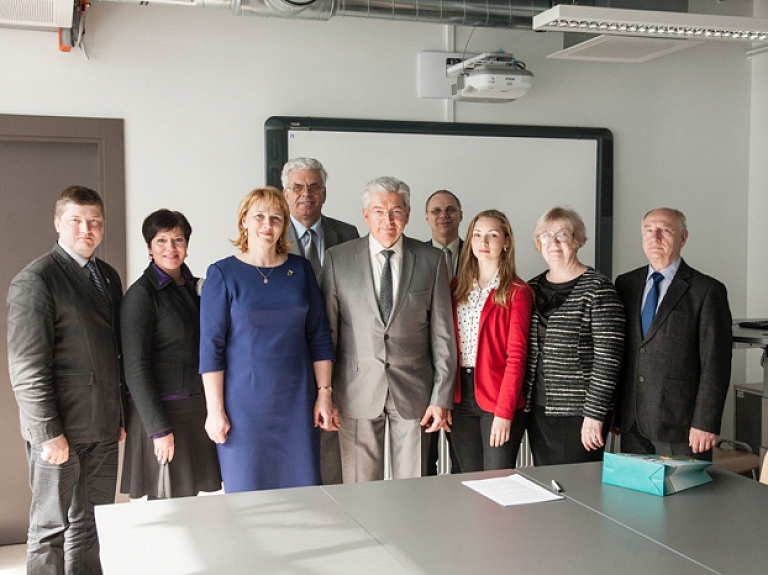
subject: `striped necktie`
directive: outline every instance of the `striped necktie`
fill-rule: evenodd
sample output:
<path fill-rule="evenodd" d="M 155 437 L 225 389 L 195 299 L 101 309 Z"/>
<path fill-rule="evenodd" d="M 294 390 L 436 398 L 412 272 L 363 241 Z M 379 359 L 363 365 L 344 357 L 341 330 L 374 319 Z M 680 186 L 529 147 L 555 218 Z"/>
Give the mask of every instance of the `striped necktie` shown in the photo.
<path fill-rule="evenodd" d="M 96 288 L 105 303 L 109 306 L 110 300 L 109 296 L 99 275 L 97 271 L 96 266 L 93 260 L 88 260 L 85 266 L 89 270 L 90 279 Z"/>

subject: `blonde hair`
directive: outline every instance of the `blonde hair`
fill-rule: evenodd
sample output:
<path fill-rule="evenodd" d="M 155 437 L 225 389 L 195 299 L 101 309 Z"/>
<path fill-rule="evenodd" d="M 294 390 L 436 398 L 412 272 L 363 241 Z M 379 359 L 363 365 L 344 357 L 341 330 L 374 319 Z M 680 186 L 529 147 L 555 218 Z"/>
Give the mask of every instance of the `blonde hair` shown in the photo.
<path fill-rule="evenodd" d="M 541 253 L 541 243 L 539 236 L 552 224 L 558 222 L 562 222 L 565 228 L 569 230 L 573 236 L 572 246 L 578 250 L 587 242 L 586 227 L 582 218 L 576 211 L 568 208 L 558 206 L 550 209 L 539 219 L 536 225 L 533 236 L 534 245 L 538 253 Z"/>
<path fill-rule="evenodd" d="M 459 269 L 457 276 L 457 282 L 454 295 L 458 303 L 466 303 L 479 269 L 478 261 L 471 247 L 471 243 L 475 225 L 480 218 L 491 218 L 498 221 L 505 237 L 509 239 L 510 243 L 509 247 L 502 252 L 499 267 L 499 286 L 494 293 L 494 303 L 502 307 L 506 307 L 508 297 L 511 286 L 523 284 L 521 279 L 517 276 L 515 260 L 515 244 L 513 232 L 508 219 L 504 213 L 494 209 L 481 211 L 473 218 L 468 227 L 464 246 L 461 253 Z"/>
<path fill-rule="evenodd" d="M 268 185 L 267 187 L 254 189 L 245 196 L 241 201 L 239 205 L 237 214 L 238 238 L 229 241 L 243 253 L 248 252 L 248 233 L 242 222 L 244 218 L 253 205 L 260 201 L 264 202 L 266 208 L 276 207 L 283 212 L 284 226 L 280 237 L 277 242 L 276 249 L 276 254 L 283 254 L 287 253 L 289 246 L 287 239 L 287 231 L 290 224 L 289 215 L 289 207 L 282 193 L 277 189 Z"/>

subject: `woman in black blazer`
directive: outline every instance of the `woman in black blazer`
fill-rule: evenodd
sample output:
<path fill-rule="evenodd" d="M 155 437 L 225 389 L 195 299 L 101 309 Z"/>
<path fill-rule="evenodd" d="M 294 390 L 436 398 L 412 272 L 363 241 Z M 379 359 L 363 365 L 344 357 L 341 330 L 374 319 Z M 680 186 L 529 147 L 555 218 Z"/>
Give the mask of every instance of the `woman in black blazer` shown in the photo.
<path fill-rule="evenodd" d="M 121 490 L 135 499 L 145 495 L 149 498 L 192 496 L 201 491 L 221 490 L 221 477 L 215 445 L 208 437 L 204 428 L 206 411 L 201 378 L 198 373 L 199 355 L 199 278 L 194 278 L 185 263 L 191 227 L 185 216 L 179 212 L 162 209 L 149 215 L 143 223 L 142 232 L 148 248 L 151 262 L 143 274 L 127 291 L 121 306 L 121 332 L 126 381 L 130 395 L 127 423 L 127 439 Z"/>

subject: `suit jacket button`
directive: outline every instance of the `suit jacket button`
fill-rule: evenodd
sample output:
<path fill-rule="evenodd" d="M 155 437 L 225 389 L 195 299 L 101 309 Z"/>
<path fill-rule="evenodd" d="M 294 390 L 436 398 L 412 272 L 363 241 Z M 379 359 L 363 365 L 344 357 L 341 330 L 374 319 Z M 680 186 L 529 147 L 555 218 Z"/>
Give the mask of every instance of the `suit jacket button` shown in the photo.
<path fill-rule="evenodd" d="M 389 335 L 387 334 L 386 333 L 383 337 L 384 340 L 388 340 L 389 339 Z"/>
<path fill-rule="evenodd" d="M 642 354 L 645 354 L 646 352 L 645 348 L 640 348 L 639 352 Z"/>
<path fill-rule="evenodd" d="M 644 376 L 641 376 L 638 378 L 640 382 L 644 382 L 645 380 Z"/>
<path fill-rule="evenodd" d="M 388 362 L 387 361 L 384 365 L 385 369 L 389 369 L 390 367 L 390 363 Z"/>

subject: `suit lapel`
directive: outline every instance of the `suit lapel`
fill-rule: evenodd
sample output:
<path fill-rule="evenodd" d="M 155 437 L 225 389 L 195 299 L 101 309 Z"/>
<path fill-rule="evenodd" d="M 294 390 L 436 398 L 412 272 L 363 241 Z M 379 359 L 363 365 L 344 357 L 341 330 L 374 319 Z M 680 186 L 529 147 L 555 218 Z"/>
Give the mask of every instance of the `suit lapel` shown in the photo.
<path fill-rule="evenodd" d="M 347 264 L 353 268 L 346 277 L 352 278 L 357 285 L 358 289 L 351 292 L 352 293 L 365 294 L 364 298 L 367 302 L 376 318 L 381 322 L 380 314 L 376 295 L 370 256 L 369 238 L 366 236 L 358 241 L 358 248 L 354 258 Z"/>
<path fill-rule="evenodd" d="M 337 231 L 335 227 L 328 219 L 321 215 L 321 223 L 323 231 L 324 249 L 328 249 L 338 244 L 339 240 Z"/>
<path fill-rule="evenodd" d="M 91 298 L 95 303 L 95 308 L 103 315 L 112 322 L 112 312 L 111 305 L 108 306 L 95 286 L 90 279 L 80 267 L 77 262 L 73 259 L 57 244 L 54 254 L 64 272 L 74 283 L 79 285 Z M 111 303 L 112 299 L 110 289 L 105 282 L 105 289 Z M 102 273 L 102 279 L 106 281 Z M 98 259 L 96 261 L 98 268 Z"/>
<path fill-rule="evenodd" d="M 289 226 L 287 232 L 286 239 L 290 245 L 288 250 L 290 254 L 298 255 L 303 257 L 303 248 L 302 243 L 298 241 L 295 229 L 293 222 L 289 219 Z"/>
<path fill-rule="evenodd" d="M 642 297 L 647 276 L 647 266 L 634 272 L 629 282 L 631 291 L 629 299 L 630 310 L 632 321 L 629 322 L 628 328 L 632 330 L 637 340 L 643 341 L 642 332 L 641 319 Z"/>
<path fill-rule="evenodd" d="M 415 266 L 415 256 L 411 248 L 409 239 L 403 236 L 403 253 L 402 262 L 396 300 L 393 304 L 392 312 L 390 316 L 390 324 L 397 313 L 407 295 L 408 290 Z"/>

